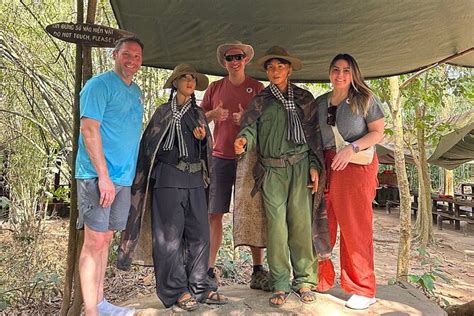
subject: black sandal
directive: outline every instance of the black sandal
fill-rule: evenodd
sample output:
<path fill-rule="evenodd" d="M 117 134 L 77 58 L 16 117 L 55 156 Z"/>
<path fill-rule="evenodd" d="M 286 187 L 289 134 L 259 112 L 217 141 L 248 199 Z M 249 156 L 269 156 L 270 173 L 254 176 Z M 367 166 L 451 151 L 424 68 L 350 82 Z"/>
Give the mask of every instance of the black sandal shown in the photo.
<path fill-rule="evenodd" d="M 269 299 L 269 305 L 276 308 L 280 308 L 285 304 L 288 299 L 288 298 L 290 295 L 290 293 L 283 292 L 285 293 L 273 293 L 271 297 Z M 281 301 L 281 303 L 275 303 L 271 301 L 276 299 L 277 301 Z"/>
<path fill-rule="evenodd" d="M 196 298 L 192 296 L 189 292 L 186 292 L 182 294 L 178 300 L 177 299 L 176 306 L 186 311 L 192 311 L 197 309 L 198 307 L 199 309 L 199 303 L 196 299 Z M 184 299 L 182 298 L 189 294 L 189 298 Z"/>

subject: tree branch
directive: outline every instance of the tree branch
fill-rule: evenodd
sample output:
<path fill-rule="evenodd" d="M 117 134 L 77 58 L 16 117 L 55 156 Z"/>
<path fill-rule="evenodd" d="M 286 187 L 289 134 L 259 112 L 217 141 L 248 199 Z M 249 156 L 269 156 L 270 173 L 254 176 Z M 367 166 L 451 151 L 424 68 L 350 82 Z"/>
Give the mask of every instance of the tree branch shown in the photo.
<path fill-rule="evenodd" d="M 474 47 L 472 47 L 468 49 L 458 53 L 452 55 L 422 69 L 418 71 L 411 76 L 400 85 L 400 89 L 403 89 L 416 78 L 423 73 L 433 68 L 446 63 L 454 59 L 462 56 L 472 52 L 474 51 Z"/>

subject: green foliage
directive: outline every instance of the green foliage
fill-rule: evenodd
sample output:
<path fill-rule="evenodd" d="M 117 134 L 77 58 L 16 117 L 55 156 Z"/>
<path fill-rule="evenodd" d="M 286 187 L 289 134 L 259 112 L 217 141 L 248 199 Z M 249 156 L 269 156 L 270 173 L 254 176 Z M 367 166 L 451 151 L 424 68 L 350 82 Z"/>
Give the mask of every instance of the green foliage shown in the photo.
<path fill-rule="evenodd" d="M 46 302 L 61 295 L 62 281 L 61 276 L 64 266 L 64 261 L 57 260 L 55 251 L 60 250 L 52 243 L 49 244 L 44 241 L 45 236 L 43 230 L 34 236 L 18 236 L 11 240 L 4 241 L 0 246 L 0 276 L 0 310 L 17 305 L 29 305 L 38 302 Z M 53 250 L 49 249 L 50 246 Z"/>
<path fill-rule="evenodd" d="M 116 263 L 118 255 L 118 250 L 120 243 L 120 239 L 121 235 L 119 232 L 115 232 L 111 242 L 111 245 L 109 249 L 108 262 L 108 266 L 106 272 L 106 277 L 108 277 L 112 276 L 113 272 L 113 268 L 112 267 L 116 265 Z"/>
<path fill-rule="evenodd" d="M 11 201 L 6 197 L 5 196 L 1 196 L 0 199 L 0 210 L 5 211 L 5 212 L 9 209 L 11 205 Z M 3 218 L 3 214 L 0 214 L 0 218 Z"/>
<path fill-rule="evenodd" d="M 435 295 L 433 291 L 435 288 L 434 282 L 435 278 L 433 274 L 428 273 L 424 273 L 424 274 L 420 276 L 416 275 L 409 275 L 409 281 L 412 283 L 420 285 L 425 291 L 433 295 Z"/>
<path fill-rule="evenodd" d="M 12 289 L 7 289 L 0 286 L 0 311 L 4 310 L 15 303 L 28 304 L 32 302 L 36 299 L 45 300 L 57 296 L 60 292 L 61 282 L 62 282 L 58 274 L 54 273 L 37 272 L 30 280 L 26 280 L 20 287 Z"/>
<path fill-rule="evenodd" d="M 230 279 L 235 281 L 242 277 L 244 271 L 239 268 L 243 265 L 252 264 L 252 260 L 250 252 L 248 247 L 243 247 L 247 249 L 238 248 L 234 248 L 233 237 L 233 228 L 232 221 L 229 221 L 223 225 L 223 240 L 217 256 L 217 260 L 216 264 L 221 270 L 222 276 L 227 279 Z"/>
<path fill-rule="evenodd" d="M 223 230 L 223 241 L 218 253 L 217 260 L 217 265 L 221 267 L 223 277 L 233 279 L 236 275 L 236 261 L 235 252 L 233 244 L 232 229 L 233 226 L 229 224 L 230 225 L 224 225 Z"/>
<path fill-rule="evenodd" d="M 384 128 L 384 135 L 389 136 L 393 136 L 394 134 L 394 133 L 393 129 L 389 128 Z"/>
<path fill-rule="evenodd" d="M 388 280 L 388 285 L 394 285 L 398 282 L 397 281 L 395 277 L 391 278 Z"/>
<path fill-rule="evenodd" d="M 2 40 L 0 123 L 0 148 L 9 150 L 7 177 L 11 196 L 10 200 L 2 199 L 1 203 L 9 207 L 10 221 L 14 239 L 10 245 L 12 251 L 0 244 L 0 310 L 8 305 L 18 303 L 29 304 L 34 300 L 40 300 L 59 293 L 61 280 L 57 276 L 62 273 L 61 261 L 51 259 L 43 245 L 45 206 L 52 198 L 68 200 L 69 189 L 65 187 L 53 189 L 54 174 L 61 173 L 61 185 L 67 185 L 71 175 L 72 127 L 72 113 L 74 82 L 75 45 L 63 42 L 49 36 L 43 29 L 46 25 L 62 21 L 76 21 L 75 1 L 4 0 L 0 4 L 0 32 Z M 418 78 L 403 94 L 403 113 L 407 132 L 421 126 L 431 132 L 428 136 L 430 145 L 434 145 L 439 135 L 449 131 L 450 127 L 439 124 L 439 120 L 472 108 L 474 101 L 474 89 L 473 70 L 444 65 L 429 71 L 424 77 Z M 168 99 L 168 93 L 161 88 L 171 71 L 143 67 L 135 79 L 143 91 L 145 108 L 144 125 L 148 121 L 156 108 Z M 218 265 L 222 266 L 225 276 L 235 278 L 242 272 L 235 268 L 252 261 L 249 251 L 235 251 L 232 242 L 232 225 L 227 225 L 224 234 L 224 241 L 218 256 Z M 111 69 L 113 64 L 110 49 L 93 48 L 93 74 Z M 108 1 L 100 0 L 97 7 L 96 23 L 113 27 L 117 26 Z M 370 85 L 383 102 L 388 102 L 389 90 L 388 79 L 372 80 Z M 472 178 L 472 167 L 455 169 L 455 181 Z M 329 90 L 330 84 L 304 85 L 317 96 Z M 421 104 L 426 107 L 425 116 L 421 119 L 415 119 L 414 107 Z M 391 117 L 386 107 L 387 135 L 393 134 L 390 127 Z M 421 275 L 417 282 L 430 286 L 429 277 Z M 116 238 L 111 249 L 111 261 L 115 259 L 117 248 Z M 408 135 L 407 143 L 412 143 L 413 133 Z M 439 277 L 436 270 L 432 269 L 433 277 Z M 440 174 L 431 168 L 433 174 Z M 55 248 L 51 243 L 46 246 Z"/>
<path fill-rule="evenodd" d="M 428 251 L 424 248 L 417 248 L 417 259 L 420 260 L 420 264 L 425 268 L 423 272 L 419 274 L 408 274 L 408 281 L 420 287 L 428 294 L 435 296 L 434 290 L 436 289 L 434 281 L 436 281 L 438 277 L 445 282 L 450 284 L 451 279 L 445 275 L 443 271 L 440 268 L 441 262 L 436 258 L 432 258 Z"/>
<path fill-rule="evenodd" d="M 454 185 L 455 191 L 458 189 L 460 184 L 466 182 L 472 182 L 474 174 L 474 164 L 463 164 L 454 170 Z M 442 192 L 443 184 L 444 179 L 443 168 L 433 165 L 429 165 L 429 170 L 431 181 L 431 192 Z M 410 190 L 413 192 L 417 192 L 418 188 L 418 176 L 416 166 L 412 165 L 406 165 L 407 173 L 409 177 Z M 383 169 L 382 165 L 380 170 L 384 170 Z"/>
<path fill-rule="evenodd" d="M 48 196 L 53 200 L 51 201 L 58 200 L 63 201 L 67 203 L 69 203 L 70 197 L 69 199 L 70 192 L 70 188 L 65 186 L 61 186 L 56 189 L 57 190 L 52 189 L 51 192 L 48 192 L 52 195 Z"/>

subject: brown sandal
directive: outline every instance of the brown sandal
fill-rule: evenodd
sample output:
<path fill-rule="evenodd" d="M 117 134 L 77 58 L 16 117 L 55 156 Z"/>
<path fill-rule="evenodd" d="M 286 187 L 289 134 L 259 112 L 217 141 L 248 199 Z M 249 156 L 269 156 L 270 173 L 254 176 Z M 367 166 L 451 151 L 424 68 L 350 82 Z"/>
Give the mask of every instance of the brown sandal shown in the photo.
<path fill-rule="evenodd" d="M 308 288 L 300 288 L 299 290 L 295 291 L 296 294 L 299 298 L 302 303 L 307 304 L 312 304 L 316 302 L 317 296 L 315 292 Z"/>
<path fill-rule="evenodd" d="M 288 298 L 290 295 L 290 293 L 282 292 L 280 293 L 273 293 L 271 297 L 269 299 L 269 305 L 273 307 L 280 308 L 285 304 L 288 299 Z M 271 300 L 281 301 L 281 303 L 275 303 Z"/>
<path fill-rule="evenodd" d="M 199 303 L 196 299 L 196 298 L 192 296 L 189 292 L 184 292 L 176 302 L 176 306 L 186 311 L 191 311 L 195 310 L 199 307 Z M 186 296 L 190 295 L 189 296 L 189 297 Z M 183 298 L 186 297 L 188 298 Z"/>

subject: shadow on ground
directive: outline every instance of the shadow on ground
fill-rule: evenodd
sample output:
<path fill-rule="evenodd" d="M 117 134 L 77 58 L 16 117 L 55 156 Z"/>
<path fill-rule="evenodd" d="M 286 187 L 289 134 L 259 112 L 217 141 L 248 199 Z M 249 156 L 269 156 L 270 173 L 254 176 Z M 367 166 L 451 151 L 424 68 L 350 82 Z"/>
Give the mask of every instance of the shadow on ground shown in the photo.
<path fill-rule="evenodd" d="M 377 290 L 377 302 L 366 311 L 356 311 L 348 309 L 344 305 L 349 296 L 339 288 L 335 288 L 325 293 L 318 293 L 317 303 L 311 304 L 302 304 L 296 295 L 292 294 L 285 305 L 281 308 L 270 307 L 268 303 L 269 293 L 257 290 L 252 290 L 244 285 L 221 287 L 220 292 L 229 298 L 230 302 L 226 305 L 219 306 L 213 305 L 203 305 L 197 310 L 193 312 L 186 312 L 176 307 L 166 309 L 155 295 L 144 297 L 126 302 L 120 305 L 134 307 L 137 311 L 135 316 L 172 315 L 178 313 L 183 313 L 195 315 L 293 315 L 297 314 L 306 315 L 382 315 L 386 316 L 405 315 L 428 315 L 433 316 L 446 315 L 445 311 L 427 298 L 418 290 L 407 284 L 400 284 L 396 285 L 378 285 Z"/>

